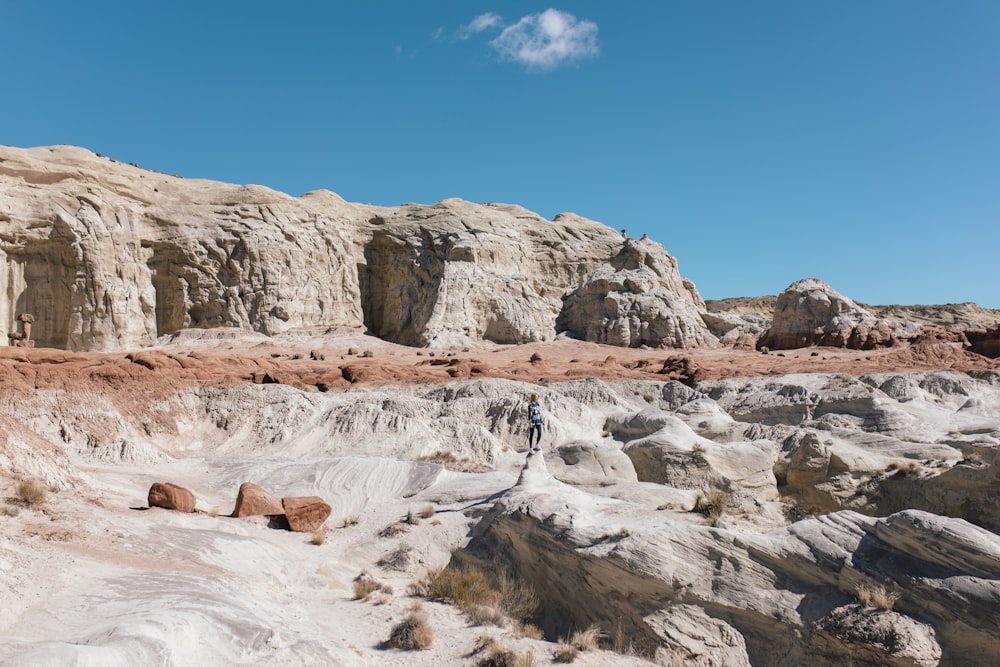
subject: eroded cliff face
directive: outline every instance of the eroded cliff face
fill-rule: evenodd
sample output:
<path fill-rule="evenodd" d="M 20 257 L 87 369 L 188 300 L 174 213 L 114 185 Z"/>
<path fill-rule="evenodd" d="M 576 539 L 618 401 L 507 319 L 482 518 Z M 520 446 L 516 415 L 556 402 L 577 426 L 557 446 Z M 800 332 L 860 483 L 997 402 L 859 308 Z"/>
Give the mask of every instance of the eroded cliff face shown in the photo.
<path fill-rule="evenodd" d="M 472 203 L 453 199 L 426 206 L 412 204 L 391 208 L 352 204 L 325 190 L 296 198 L 258 186 L 242 186 L 167 175 L 120 163 L 79 148 L 59 146 L 30 149 L 0 148 L 0 336 L 17 331 L 16 318 L 24 312 L 36 316 L 31 338 L 40 346 L 79 350 L 111 351 L 152 345 L 158 337 L 187 328 L 235 327 L 271 335 L 293 328 L 322 327 L 371 332 L 390 341 L 417 346 L 448 346 L 483 340 L 518 343 L 550 340 L 563 330 L 588 340 L 625 345 L 710 346 L 715 340 L 698 316 L 705 308 L 693 285 L 679 276 L 675 260 L 654 242 L 642 250 L 652 282 L 642 280 L 612 285 L 615 294 L 595 295 L 593 271 L 618 271 L 625 240 L 607 226 L 567 213 L 550 222 L 518 206 Z M 665 325 L 625 335 L 607 335 L 629 321 L 629 312 L 604 314 L 605 326 L 559 325 L 565 296 L 584 287 L 591 302 L 609 297 L 653 311 Z M 638 284 L 643 291 L 633 297 L 627 293 Z M 595 307 L 591 304 L 580 312 L 587 318 Z"/>

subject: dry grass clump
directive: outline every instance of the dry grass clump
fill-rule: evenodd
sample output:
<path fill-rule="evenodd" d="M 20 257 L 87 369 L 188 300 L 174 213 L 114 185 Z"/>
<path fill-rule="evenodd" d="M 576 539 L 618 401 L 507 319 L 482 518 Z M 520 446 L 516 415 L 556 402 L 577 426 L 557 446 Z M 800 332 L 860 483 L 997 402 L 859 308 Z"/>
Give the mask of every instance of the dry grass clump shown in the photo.
<path fill-rule="evenodd" d="M 376 564 L 386 569 L 401 571 L 406 569 L 411 560 L 411 553 L 413 548 L 405 544 L 390 552 L 381 558 Z"/>
<path fill-rule="evenodd" d="M 320 546 L 324 544 L 326 540 L 325 532 L 321 531 L 317 531 L 312 534 L 310 541 L 312 545 Z"/>
<path fill-rule="evenodd" d="M 599 628 L 595 625 L 591 625 L 586 630 L 574 632 L 569 640 L 569 644 L 581 651 L 588 651 L 597 650 L 599 646 L 600 634 Z"/>
<path fill-rule="evenodd" d="M 539 605 L 539 598 L 532 587 L 514 578 L 504 570 L 498 574 L 495 587 L 489 577 L 481 568 L 469 564 L 429 570 L 421 580 L 410 585 L 411 594 L 422 596 L 432 600 L 449 602 L 458 607 L 469 616 L 471 622 L 478 624 L 502 625 L 506 616 L 521 624 L 530 619 Z"/>
<path fill-rule="evenodd" d="M 513 577 L 506 571 L 501 571 L 498 577 L 498 583 L 500 591 L 501 608 L 511 618 L 522 622 L 530 620 L 534 615 L 540 603 L 539 598 L 533 587 Z"/>
<path fill-rule="evenodd" d="M 16 488 L 16 497 L 26 505 L 30 506 L 44 503 L 47 499 L 47 490 L 44 484 L 38 480 L 31 479 L 20 481 Z"/>
<path fill-rule="evenodd" d="M 511 630 L 512 635 L 519 638 L 525 638 L 537 640 L 542 640 L 544 637 L 542 630 L 534 624 L 515 622 Z"/>
<path fill-rule="evenodd" d="M 358 515 L 351 515 L 343 519 L 342 527 L 345 528 L 352 526 L 354 526 L 358 524 L 360 520 Z"/>
<path fill-rule="evenodd" d="M 413 514 L 412 509 L 408 509 L 407 514 L 403 521 L 409 525 L 419 525 L 419 519 Z"/>
<path fill-rule="evenodd" d="M 859 602 L 863 607 L 871 609 L 887 610 L 892 610 L 896 601 L 899 599 L 899 594 L 891 591 L 880 585 L 871 585 L 863 583 L 857 587 L 856 591 Z"/>
<path fill-rule="evenodd" d="M 354 579 L 353 588 L 354 595 L 356 600 L 365 600 L 375 593 L 379 592 L 391 595 L 393 591 L 391 587 L 380 582 L 366 572 L 363 572 Z"/>
<path fill-rule="evenodd" d="M 432 505 L 428 505 L 419 511 L 419 516 L 424 519 L 429 519 L 435 515 L 436 511 L 435 507 Z"/>
<path fill-rule="evenodd" d="M 11 517 L 15 517 L 19 514 L 20 510 L 17 506 L 10 503 L 5 503 L 1 511 L 4 516 Z"/>
<path fill-rule="evenodd" d="M 484 572 L 479 568 L 467 565 L 456 567 L 448 567 L 429 570 L 424 578 L 414 584 L 412 590 L 417 594 L 432 600 L 451 602 L 464 611 L 475 605 L 484 605 L 499 606 L 499 594 L 492 589 Z"/>
<path fill-rule="evenodd" d="M 553 661 L 557 663 L 565 663 L 563 664 L 573 663 L 579 655 L 579 650 L 574 646 L 560 642 L 555 650 L 553 654 Z"/>
<path fill-rule="evenodd" d="M 521 654 L 508 649 L 496 649 L 476 663 L 476 667 L 534 667 L 535 663 L 533 652 L 529 651 L 525 653 Z"/>
<path fill-rule="evenodd" d="M 404 620 L 392 628 L 389 639 L 385 643 L 388 647 L 406 650 L 425 650 L 431 647 L 433 640 L 433 632 L 428 623 L 426 614 L 419 603 L 415 603 L 411 608 L 409 613 Z"/>
<path fill-rule="evenodd" d="M 718 525 L 723 514 L 729 503 L 729 495 L 723 491 L 713 490 L 704 495 L 700 494 L 697 497 L 695 502 L 694 511 L 704 514 L 708 519 L 708 524 L 713 527 Z"/>

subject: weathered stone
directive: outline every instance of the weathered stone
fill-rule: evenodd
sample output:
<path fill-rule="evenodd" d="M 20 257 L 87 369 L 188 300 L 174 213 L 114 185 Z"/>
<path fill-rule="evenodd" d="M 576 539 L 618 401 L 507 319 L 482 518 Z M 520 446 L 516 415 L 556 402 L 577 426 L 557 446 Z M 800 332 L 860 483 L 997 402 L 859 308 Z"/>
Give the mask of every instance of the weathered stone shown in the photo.
<path fill-rule="evenodd" d="M 892 346 L 905 339 L 911 339 L 917 335 L 918 325 L 898 318 L 876 318 L 872 313 L 838 292 L 820 279 L 808 278 L 794 283 L 779 295 L 770 328 L 758 341 L 758 348 L 779 349 L 793 349 L 815 345 L 864 349 Z"/>
<path fill-rule="evenodd" d="M 261 187 L 182 179 L 112 161 L 79 148 L 62 146 L 30 149 L 0 147 L 0 220 L 4 220 L 6 239 L 0 246 L 0 336 L 8 334 L 17 308 L 27 308 L 37 317 L 31 334 L 39 346 L 78 350 L 117 350 L 151 345 L 161 336 L 190 328 L 230 327 L 272 335 L 295 328 L 328 327 L 373 334 L 393 342 L 417 346 L 445 347 L 485 340 L 504 344 L 553 340 L 564 297 L 600 266 L 627 281 L 594 298 L 619 300 L 623 308 L 608 307 L 604 338 L 616 344 L 699 345 L 714 339 L 697 317 L 705 309 L 693 285 L 679 277 L 674 259 L 655 243 L 631 241 L 623 255 L 622 235 L 602 224 L 567 213 L 548 220 L 518 206 L 445 200 L 432 205 L 407 204 L 394 209 L 349 203 L 329 191 L 310 192 L 296 198 Z M 629 304 L 634 304 L 649 323 L 638 322 Z M 588 293 L 604 289 L 599 275 Z"/>
<path fill-rule="evenodd" d="M 158 507 L 181 512 L 190 513 L 195 511 L 196 500 L 192 492 L 185 488 L 169 482 L 158 482 L 151 485 L 148 494 L 148 506 L 153 507 Z"/>
<path fill-rule="evenodd" d="M 306 497 L 282 497 L 281 502 L 290 530 L 297 532 L 313 532 L 320 529 L 332 511 L 331 506 L 318 496 L 310 496 Z"/>
<path fill-rule="evenodd" d="M 260 486 L 246 481 L 240 486 L 232 516 L 237 517 L 278 515 L 284 513 L 282 502 L 267 492 Z"/>
<path fill-rule="evenodd" d="M 652 346 L 684 347 L 713 346 L 718 343 L 701 318 L 705 307 L 693 284 L 680 276 L 676 261 L 658 244 L 645 237 L 641 239 L 627 239 L 619 253 L 612 259 L 585 276 L 580 286 L 566 296 L 558 326 L 574 337 L 589 341 L 627 347 Z"/>

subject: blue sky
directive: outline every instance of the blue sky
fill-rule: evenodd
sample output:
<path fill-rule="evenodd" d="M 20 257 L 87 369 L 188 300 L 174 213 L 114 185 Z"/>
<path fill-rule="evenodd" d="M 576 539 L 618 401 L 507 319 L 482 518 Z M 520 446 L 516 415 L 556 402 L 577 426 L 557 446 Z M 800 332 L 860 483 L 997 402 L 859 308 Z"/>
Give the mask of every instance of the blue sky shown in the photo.
<path fill-rule="evenodd" d="M 528 3 L 511 1 L 287 2 L 228 1 L 32 1 L 0 4 L 0 143 L 21 147 L 68 143 L 168 173 L 269 186 L 293 195 L 325 187 L 352 201 L 386 205 L 459 197 L 473 201 L 518 203 L 549 218 L 567 210 L 662 242 L 706 298 L 776 294 L 798 278 L 820 277 L 847 296 L 870 304 L 972 302 L 1000 309 L 1000 3 L 993 0 L 714 0 Z"/>

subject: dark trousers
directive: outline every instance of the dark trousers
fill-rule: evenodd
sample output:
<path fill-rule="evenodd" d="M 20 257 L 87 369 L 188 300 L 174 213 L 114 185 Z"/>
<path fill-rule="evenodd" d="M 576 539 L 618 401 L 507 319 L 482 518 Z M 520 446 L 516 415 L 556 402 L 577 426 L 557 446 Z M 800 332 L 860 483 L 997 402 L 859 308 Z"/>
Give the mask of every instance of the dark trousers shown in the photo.
<path fill-rule="evenodd" d="M 536 446 L 540 443 L 541 436 L 542 426 L 541 424 L 531 424 L 529 430 L 529 434 L 528 438 L 529 448 L 531 448 L 533 439 Z"/>

